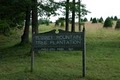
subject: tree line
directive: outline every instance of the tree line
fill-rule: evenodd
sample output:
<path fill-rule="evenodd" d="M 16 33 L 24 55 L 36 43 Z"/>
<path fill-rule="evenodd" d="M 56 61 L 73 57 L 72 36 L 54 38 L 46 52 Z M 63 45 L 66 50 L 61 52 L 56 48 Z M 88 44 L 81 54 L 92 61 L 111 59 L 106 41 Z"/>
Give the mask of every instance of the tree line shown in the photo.
<path fill-rule="evenodd" d="M 71 30 L 72 32 L 75 31 L 75 17 L 79 17 L 79 21 L 80 20 L 80 16 L 88 15 L 86 14 L 89 12 L 86 8 L 84 4 L 81 4 L 81 1 L 76 2 L 76 0 L 72 0 L 72 1 L 67 0 L 59 2 L 57 2 L 53 0 L 38 0 L 40 1 L 34 0 L 0 0 L 0 33 L 7 34 L 13 29 L 17 28 L 19 29 L 24 28 L 23 35 L 21 37 L 21 43 L 29 43 L 29 36 L 30 22 L 32 26 L 32 33 L 38 33 L 38 23 L 43 23 L 42 20 L 39 20 L 38 22 L 38 16 L 40 17 L 47 16 L 45 17 L 50 17 L 52 15 L 56 15 L 60 14 L 55 11 L 62 9 L 60 8 L 62 8 L 65 20 L 66 24 L 65 30 L 67 31 L 69 28 L 69 20 L 71 19 L 72 24 L 72 28 Z"/>

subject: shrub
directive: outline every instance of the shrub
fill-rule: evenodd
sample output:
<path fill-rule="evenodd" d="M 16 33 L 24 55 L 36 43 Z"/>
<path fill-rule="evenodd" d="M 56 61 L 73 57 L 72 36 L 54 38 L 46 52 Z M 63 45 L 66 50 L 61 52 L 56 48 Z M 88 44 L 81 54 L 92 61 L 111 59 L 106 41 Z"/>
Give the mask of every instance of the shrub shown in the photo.
<path fill-rule="evenodd" d="M 106 18 L 106 19 L 103 26 L 104 27 L 108 28 L 106 27 L 112 27 L 113 23 L 110 17 Z"/>
<path fill-rule="evenodd" d="M 7 21 L 5 20 L 0 20 L 0 33 L 1 33 L 5 35 L 9 35 L 10 31 L 10 27 Z"/>
<path fill-rule="evenodd" d="M 116 29 L 120 29 L 120 19 L 118 20 L 117 21 L 115 28 Z"/>

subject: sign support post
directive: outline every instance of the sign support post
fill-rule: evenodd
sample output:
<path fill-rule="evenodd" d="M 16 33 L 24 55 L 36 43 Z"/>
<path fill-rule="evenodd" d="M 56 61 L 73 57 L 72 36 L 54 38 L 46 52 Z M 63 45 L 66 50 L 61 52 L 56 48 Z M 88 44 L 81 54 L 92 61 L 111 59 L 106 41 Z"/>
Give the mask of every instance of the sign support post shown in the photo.
<path fill-rule="evenodd" d="M 85 77 L 86 71 L 86 46 L 85 33 L 85 28 L 83 24 L 83 34 L 84 32 L 83 37 L 83 44 L 82 57 L 82 76 Z"/>
<path fill-rule="evenodd" d="M 33 43 L 32 43 L 32 47 L 31 56 L 31 72 L 33 72 L 34 68 L 34 54 L 35 52 L 33 48 Z M 34 31 L 32 34 L 32 42 L 33 42 L 33 36 L 35 33 Z"/>
<path fill-rule="evenodd" d="M 33 72 L 34 66 L 34 51 L 32 51 L 31 56 L 31 72 Z"/>

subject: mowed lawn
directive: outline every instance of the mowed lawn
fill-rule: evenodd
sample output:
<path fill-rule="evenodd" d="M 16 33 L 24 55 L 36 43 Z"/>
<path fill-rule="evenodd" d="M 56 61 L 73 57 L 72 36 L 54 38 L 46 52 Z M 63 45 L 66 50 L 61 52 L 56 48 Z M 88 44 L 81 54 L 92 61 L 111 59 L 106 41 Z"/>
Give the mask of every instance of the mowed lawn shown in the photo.
<path fill-rule="evenodd" d="M 30 49 L 31 49 L 30 45 L 23 46 L 19 45 L 17 45 L 20 41 L 20 37 L 22 32 L 18 31 L 19 32 L 15 34 L 8 37 L 7 37 L 0 35 L 0 80 L 120 80 L 120 30 L 114 30 L 114 28 L 115 27 L 106 29 L 102 28 L 102 25 L 104 24 L 91 24 L 90 22 L 85 24 L 86 28 L 86 45 L 87 49 L 86 54 L 86 77 L 84 78 L 82 78 L 82 52 L 80 51 L 43 51 L 35 54 L 35 68 L 33 73 L 30 72 Z M 48 31 L 56 27 L 53 26 L 55 25 L 51 25 L 49 26 L 40 26 L 40 32 Z M 77 32 L 77 28 L 76 26 L 76 30 Z"/>

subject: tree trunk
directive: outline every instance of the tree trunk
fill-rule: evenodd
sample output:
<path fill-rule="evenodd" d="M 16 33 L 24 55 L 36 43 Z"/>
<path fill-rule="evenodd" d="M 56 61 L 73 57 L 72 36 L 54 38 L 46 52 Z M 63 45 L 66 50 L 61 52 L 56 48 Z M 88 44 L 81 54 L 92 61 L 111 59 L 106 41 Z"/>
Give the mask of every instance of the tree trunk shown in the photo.
<path fill-rule="evenodd" d="M 65 30 L 68 31 L 69 29 L 69 0 L 67 0 L 66 5 L 66 26 Z"/>
<path fill-rule="evenodd" d="M 75 0 L 73 0 L 72 11 L 72 24 L 71 31 L 74 32 L 75 32 Z"/>
<path fill-rule="evenodd" d="M 24 31 L 23 35 L 21 37 L 21 43 L 29 43 L 29 32 L 30 20 L 30 11 L 31 11 L 30 7 L 27 7 L 26 14 L 26 18 Z"/>
<path fill-rule="evenodd" d="M 38 33 L 38 22 L 37 9 L 37 0 L 31 0 L 33 1 L 32 12 L 32 33 Z"/>
<path fill-rule="evenodd" d="M 81 5 L 81 1 L 80 0 L 78 1 L 79 3 L 79 17 L 78 15 L 79 19 L 78 21 L 80 22 L 78 22 L 79 26 L 78 24 L 79 28 L 79 31 L 81 31 L 81 7 L 80 9 Z"/>

